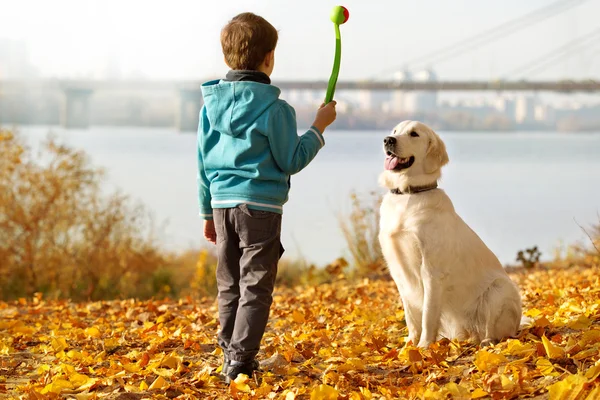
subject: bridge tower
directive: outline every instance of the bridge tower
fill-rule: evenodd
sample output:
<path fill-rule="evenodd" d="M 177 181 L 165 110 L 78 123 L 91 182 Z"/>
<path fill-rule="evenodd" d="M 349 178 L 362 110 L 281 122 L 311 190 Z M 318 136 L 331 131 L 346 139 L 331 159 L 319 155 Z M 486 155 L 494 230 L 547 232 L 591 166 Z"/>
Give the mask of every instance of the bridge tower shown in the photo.
<path fill-rule="evenodd" d="M 176 128 L 180 131 L 197 131 L 199 120 L 199 113 L 203 104 L 203 97 L 200 88 L 179 88 L 179 101 L 178 108 L 176 112 Z"/>
<path fill-rule="evenodd" d="M 61 125 L 67 128 L 88 128 L 90 124 L 90 97 L 94 90 L 87 88 L 76 88 L 68 87 L 63 89 L 64 99 L 61 112 Z"/>

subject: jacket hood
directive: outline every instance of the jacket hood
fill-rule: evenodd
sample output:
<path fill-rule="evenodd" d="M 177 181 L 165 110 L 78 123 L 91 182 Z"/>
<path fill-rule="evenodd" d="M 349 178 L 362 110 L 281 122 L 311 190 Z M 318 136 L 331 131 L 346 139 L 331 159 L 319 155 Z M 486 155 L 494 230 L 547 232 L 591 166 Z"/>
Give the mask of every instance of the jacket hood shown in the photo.
<path fill-rule="evenodd" d="M 280 89 L 272 85 L 249 81 L 232 81 L 214 80 L 203 84 L 201 88 L 208 120 L 213 128 L 221 133 L 235 137 L 246 131 L 251 125 L 255 123 L 268 108 L 279 99 Z"/>

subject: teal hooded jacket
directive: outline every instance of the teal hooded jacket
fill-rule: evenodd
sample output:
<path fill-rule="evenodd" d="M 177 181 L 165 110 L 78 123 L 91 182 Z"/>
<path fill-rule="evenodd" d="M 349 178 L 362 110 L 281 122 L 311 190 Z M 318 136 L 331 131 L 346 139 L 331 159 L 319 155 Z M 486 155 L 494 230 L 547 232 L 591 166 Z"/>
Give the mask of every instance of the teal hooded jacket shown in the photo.
<path fill-rule="evenodd" d="M 200 112 L 197 142 L 198 166 L 198 198 L 201 218 L 212 219 L 213 208 L 231 208 L 244 203 L 252 209 L 281 213 L 288 198 L 290 176 L 305 168 L 312 160 L 325 143 L 321 132 L 313 126 L 304 134 L 298 135 L 295 111 L 289 104 L 279 98 L 280 89 L 272 85 L 251 81 L 234 81 L 214 80 L 203 84 L 201 88 L 205 104 Z"/>

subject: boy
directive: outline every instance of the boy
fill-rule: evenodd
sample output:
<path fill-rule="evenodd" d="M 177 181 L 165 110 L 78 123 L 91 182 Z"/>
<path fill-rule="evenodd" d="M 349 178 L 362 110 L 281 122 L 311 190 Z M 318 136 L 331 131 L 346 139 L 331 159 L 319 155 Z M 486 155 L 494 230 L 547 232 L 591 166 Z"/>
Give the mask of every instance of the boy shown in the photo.
<path fill-rule="evenodd" d="M 323 131 L 336 119 L 335 102 L 320 106 L 313 124 L 307 132 L 298 137 L 294 109 L 279 98 L 280 90 L 270 84 L 278 35 L 274 27 L 264 19 L 251 13 L 243 13 L 233 18 L 221 31 L 221 43 L 226 64 L 231 68 L 225 79 L 208 82 L 201 86 L 205 104 L 201 111 L 198 135 L 198 179 L 200 214 L 204 219 L 204 235 L 207 240 L 217 245 L 218 266 L 216 271 L 220 327 L 218 342 L 224 353 L 223 373 L 228 383 L 241 372 L 250 376 L 259 368 L 255 359 L 267 324 L 279 259 L 283 251 L 280 241 L 282 205 L 287 201 L 291 176 L 307 166 L 324 144 Z"/>

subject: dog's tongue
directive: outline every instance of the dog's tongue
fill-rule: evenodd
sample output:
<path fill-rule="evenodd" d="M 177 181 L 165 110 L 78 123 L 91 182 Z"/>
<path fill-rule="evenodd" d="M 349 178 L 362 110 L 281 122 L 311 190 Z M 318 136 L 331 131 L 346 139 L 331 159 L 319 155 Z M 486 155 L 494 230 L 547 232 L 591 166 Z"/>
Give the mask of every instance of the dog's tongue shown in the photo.
<path fill-rule="evenodd" d="M 384 166 L 386 170 L 392 170 L 398 165 L 399 161 L 397 157 L 395 156 L 387 156 L 385 160 Z"/>
<path fill-rule="evenodd" d="M 385 159 L 384 167 L 389 171 L 393 170 L 398 164 L 398 157 L 394 156 L 387 156 Z"/>

